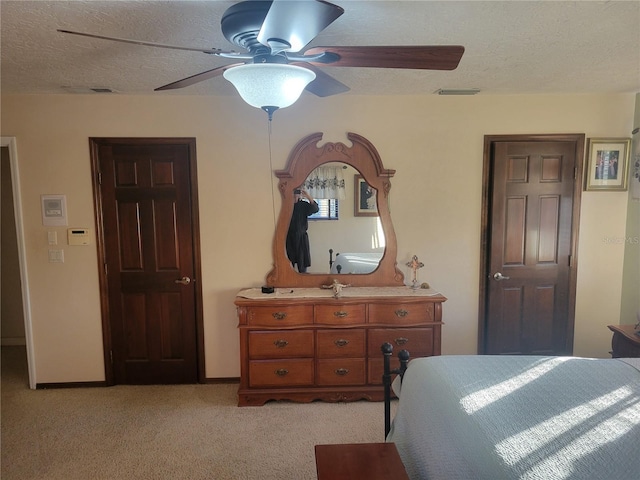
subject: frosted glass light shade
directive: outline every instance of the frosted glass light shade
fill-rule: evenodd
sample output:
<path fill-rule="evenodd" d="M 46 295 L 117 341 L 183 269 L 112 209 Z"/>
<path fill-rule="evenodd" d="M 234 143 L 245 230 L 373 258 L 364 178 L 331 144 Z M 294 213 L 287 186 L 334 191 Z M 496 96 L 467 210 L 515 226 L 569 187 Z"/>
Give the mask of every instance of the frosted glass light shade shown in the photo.
<path fill-rule="evenodd" d="M 305 88 L 316 76 L 314 72 L 305 68 L 286 64 L 247 64 L 232 68 L 224 71 L 223 76 L 234 85 L 240 95 L 246 103 L 257 108 L 273 107 L 278 108 L 284 108 L 290 106 L 298 99 Z"/>

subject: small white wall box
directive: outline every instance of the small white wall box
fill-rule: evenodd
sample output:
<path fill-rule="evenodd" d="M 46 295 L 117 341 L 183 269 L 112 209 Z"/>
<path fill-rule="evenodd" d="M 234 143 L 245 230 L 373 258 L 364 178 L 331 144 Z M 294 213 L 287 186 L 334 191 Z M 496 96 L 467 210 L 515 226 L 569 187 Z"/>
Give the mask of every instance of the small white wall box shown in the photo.
<path fill-rule="evenodd" d="M 89 229 L 83 228 L 71 228 L 67 230 L 68 238 L 68 245 L 89 245 L 90 241 L 89 234 Z"/>
<path fill-rule="evenodd" d="M 67 218 L 66 195 L 41 195 L 42 217 L 42 223 L 46 226 L 67 226 Z"/>

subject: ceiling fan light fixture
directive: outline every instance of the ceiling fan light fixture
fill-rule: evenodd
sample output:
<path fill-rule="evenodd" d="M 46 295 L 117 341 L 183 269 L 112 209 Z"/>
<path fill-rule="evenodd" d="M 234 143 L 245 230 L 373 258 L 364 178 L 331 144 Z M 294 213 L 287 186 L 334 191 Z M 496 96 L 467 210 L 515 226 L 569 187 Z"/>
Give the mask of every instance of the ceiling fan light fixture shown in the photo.
<path fill-rule="evenodd" d="M 286 64 L 263 63 L 259 64 L 248 64 L 235 67 L 224 71 L 223 77 L 232 83 L 244 101 L 254 107 L 263 109 L 270 113 L 267 108 L 273 111 L 279 108 L 285 108 L 296 102 L 308 84 L 316 78 L 315 72 L 305 68 Z"/>

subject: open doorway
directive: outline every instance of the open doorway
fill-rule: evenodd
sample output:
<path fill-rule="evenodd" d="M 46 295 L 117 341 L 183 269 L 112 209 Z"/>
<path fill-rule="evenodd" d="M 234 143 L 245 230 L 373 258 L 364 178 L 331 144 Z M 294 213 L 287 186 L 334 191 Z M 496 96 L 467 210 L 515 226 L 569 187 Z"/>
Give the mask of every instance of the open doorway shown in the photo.
<path fill-rule="evenodd" d="M 2 237 L 3 267 L 2 290 L 1 294 L 3 299 L 7 297 L 13 299 L 10 303 L 2 306 L 8 310 L 2 312 L 2 345 L 13 346 L 25 345 L 29 387 L 35 390 L 36 382 L 34 368 L 34 357 L 31 327 L 30 305 L 25 256 L 24 233 L 22 221 L 22 211 L 16 141 L 14 137 L 0 137 L 0 145 L 2 152 L 2 186 L 3 192 Z M 5 204 L 5 189 L 9 190 L 11 194 L 6 200 L 11 206 Z M 6 260 L 9 264 L 8 269 L 4 271 Z"/>

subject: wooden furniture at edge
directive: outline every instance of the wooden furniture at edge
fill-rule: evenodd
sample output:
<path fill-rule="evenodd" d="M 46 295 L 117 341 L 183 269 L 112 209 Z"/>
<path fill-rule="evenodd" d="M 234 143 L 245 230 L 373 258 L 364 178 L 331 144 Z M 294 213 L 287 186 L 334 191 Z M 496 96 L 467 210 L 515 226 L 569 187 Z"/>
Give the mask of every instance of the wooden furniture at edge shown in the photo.
<path fill-rule="evenodd" d="M 236 299 L 239 321 L 241 368 L 238 406 L 259 406 L 270 400 L 287 400 L 305 402 L 320 400 L 329 402 L 365 400 L 382 401 L 384 396 L 382 381 L 383 367 L 382 344 L 388 342 L 398 349 L 409 349 L 413 358 L 441 354 L 442 303 L 447 299 L 441 295 L 408 295 L 385 295 L 305 298 L 284 298 L 276 296 L 263 298 L 244 298 L 239 294 Z"/>
<path fill-rule="evenodd" d="M 362 444 L 350 444 L 316 445 L 315 449 L 317 476 L 318 480 L 405 480 L 409 479 L 396 447 L 394 443 L 366 443 Z"/>
<path fill-rule="evenodd" d="M 640 335 L 636 334 L 637 329 L 632 325 L 609 325 L 608 328 L 613 332 L 612 343 L 612 358 L 621 358 L 640 357 Z"/>

